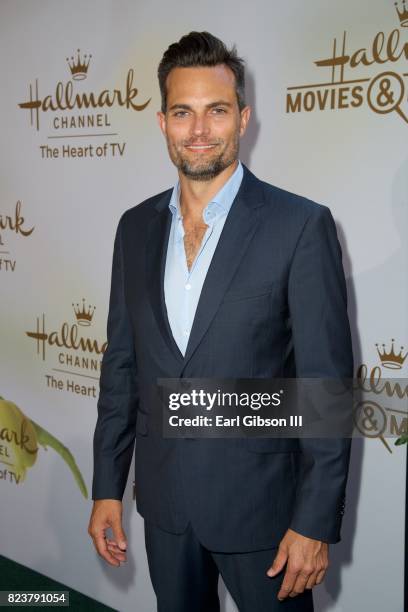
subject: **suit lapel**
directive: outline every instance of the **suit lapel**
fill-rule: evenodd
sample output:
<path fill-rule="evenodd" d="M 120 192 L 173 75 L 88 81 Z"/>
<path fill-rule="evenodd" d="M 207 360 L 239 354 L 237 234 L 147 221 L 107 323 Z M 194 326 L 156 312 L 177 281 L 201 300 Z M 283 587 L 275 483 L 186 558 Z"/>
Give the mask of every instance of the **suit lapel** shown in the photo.
<path fill-rule="evenodd" d="M 170 350 L 174 356 L 181 364 L 183 360 L 183 356 L 173 336 L 168 319 L 164 291 L 164 279 L 167 249 L 171 225 L 171 213 L 168 207 L 171 195 L 171 191 L 166 193 L 163 197 L 156 205 L 158 212 L 150 222 L 147 231 L 148 231 L 146 261 L 146 268 L 147 284 L 151 305 L 160 331 Z"/>
<path fill-rule="evenodd" d="M 204 282 L 197 308 L 184 359 L 183 370 L 195 352 L 217 311 L 225 293 L 258 227 L 260 216 L 257 208 L 263 204 L 263 196 L 260 182 L 244 165 L 244 176 L 239 190 L 228 215 L 220 237 Z"/>

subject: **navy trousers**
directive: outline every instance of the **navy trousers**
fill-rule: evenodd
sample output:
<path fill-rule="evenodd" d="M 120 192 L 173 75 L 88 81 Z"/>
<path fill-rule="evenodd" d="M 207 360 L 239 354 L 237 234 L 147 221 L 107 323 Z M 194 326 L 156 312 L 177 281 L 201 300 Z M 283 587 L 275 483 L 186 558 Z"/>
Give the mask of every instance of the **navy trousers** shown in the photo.
<path fill-rule="evenodd" d="M 218 579 L 220 574 L 240 612 L 314 612 L 312 590 L 307 590 L 293 598 L 288 597 L 281 603 L 277 598 L 284 575 L 284 569 L 277 577 L 269 578 L 265 573 L 272 563 L 277 552 L 276 548 L 246 553 L 220 553 L 209 551 L 198 540 L 190 524 L 183 534 L 179 535 L 166 532 L 145 520 L 145 543 L 151 579 L 157 599 L 157 612 L 219 612 Z"/>

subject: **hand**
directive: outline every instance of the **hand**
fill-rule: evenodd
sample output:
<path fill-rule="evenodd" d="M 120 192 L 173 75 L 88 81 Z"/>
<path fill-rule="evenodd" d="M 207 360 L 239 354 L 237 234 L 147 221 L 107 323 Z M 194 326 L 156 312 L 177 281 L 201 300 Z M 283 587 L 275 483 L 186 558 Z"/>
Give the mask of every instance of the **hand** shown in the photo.
<path fill-rule="evenodd" d="M 278 597 L 280 601 L 284 600 L 287 596 L 292 597 L 304 592 L 304 588 L 309 589 L 322 582 L 326 571 L 328 567 L 328 544 L 324 542 L 303 536 L 291 529 L 288 529 L 279 546 L 278 552 L 272 565 L 267 572 L 268 576 L 272 577 L 279 573 L 287 562 L 287 567 Z"/>
<path fill-rule="evenodd" d="M 114 499 L 103 499 L 101 500 L 95 500 L 92 511 L 88 528 L 88 533 L 92 537 L 94 545 L 99 555 L 105 559 L 110 564 L 119 568 L 121 562 L 126 562 L 126 553 L 127 543 L 125 534 L 122 527 L 122 502 Z M 105 532 L 108 528 L 112 529 L 114 539 L 112 540 L 106 538 Z"/>

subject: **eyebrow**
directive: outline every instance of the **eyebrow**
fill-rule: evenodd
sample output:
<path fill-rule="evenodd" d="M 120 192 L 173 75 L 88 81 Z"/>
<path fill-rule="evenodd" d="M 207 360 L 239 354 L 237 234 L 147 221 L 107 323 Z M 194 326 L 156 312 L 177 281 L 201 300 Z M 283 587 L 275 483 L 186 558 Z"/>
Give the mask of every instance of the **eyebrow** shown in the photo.
<path fill-rule="evenodd" d="M 219 106 L 233 107 L 232 106 L 232 104 L 224 100 L 218 100 L 213 102 L 206 105 L 206 108 L 209 109 Z M 193 110 L 191 106 L 187 104 L 177 103 L 168 108 L 169 111 L 176 109 Z"/>

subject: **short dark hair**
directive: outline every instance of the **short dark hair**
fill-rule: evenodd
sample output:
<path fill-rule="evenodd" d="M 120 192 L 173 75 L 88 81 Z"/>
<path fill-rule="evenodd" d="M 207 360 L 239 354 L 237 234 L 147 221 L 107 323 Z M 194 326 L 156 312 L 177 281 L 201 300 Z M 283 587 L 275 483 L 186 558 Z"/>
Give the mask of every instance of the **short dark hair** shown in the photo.
<path fill-rule="evenodd" d="M 163 55 L 158 68 L 158 76 L 162 102 L 161 107 L 162 112 L 166 112 L 167 104 L 167 96 L 166 81 L 171 70 L 177 67 L 204 67 L 224 64 L 231 69 L 235 78 L 237 100 L 240 112 L 245 106 L 245 64 L 243 59 L 238 57 L 235 45 L 230 49 L 219 39 L 210 33 L 205 31 L 201 32 L 193 31 L 183 37 L 179 41 L 170 45 Z"/>

